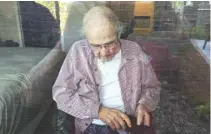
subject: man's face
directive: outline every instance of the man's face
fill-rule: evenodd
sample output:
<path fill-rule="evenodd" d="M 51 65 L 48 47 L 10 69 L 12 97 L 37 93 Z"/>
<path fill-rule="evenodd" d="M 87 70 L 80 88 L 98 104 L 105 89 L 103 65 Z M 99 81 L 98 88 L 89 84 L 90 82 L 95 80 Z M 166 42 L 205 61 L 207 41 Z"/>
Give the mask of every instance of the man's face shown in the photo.
<path fill-rule="evenodd" d="M 120 45 L 117 36 L 117 24 L 114 22 L 106 18 L 106 17 L 99 13 L 99 14 L 95 12 L 95 13 L 92 14 L 92 16 L 90 15 L 88 20 L 87 23 L 84 23 L 85 33 L 89 43 L 95 55 L 95 56 L 103 61 L 108 61 L 112 59 L 118 52 L 120 49 Z"/>
<path fill-rule="evenodd" d="M 105 21 L 104 23 L 103 21 L 99 24 L 95 24 L 95 26 L 91 28 L 90 29 L 87 33 L 86 36 L 93 51 L 96 57 L 102 60 L 103 61 L 108 61 L 110 60 L 119 52 L 120 48 L 120 44 L 118 40 L 117 35 L 116 28 L 107 22 Z M 98 22 L 100 22 L 99 20 Z"/>
<path fill-rule="evenodd" d="M 104 62 L 109 61 L 119 52 L 120 48 L 120 44 L 118 40 L 119 39 L 115 39 L 115 40 L 110 41 L 104 44 L 91 44 L 91 47 L 96 57 L 100 59 Z"/>

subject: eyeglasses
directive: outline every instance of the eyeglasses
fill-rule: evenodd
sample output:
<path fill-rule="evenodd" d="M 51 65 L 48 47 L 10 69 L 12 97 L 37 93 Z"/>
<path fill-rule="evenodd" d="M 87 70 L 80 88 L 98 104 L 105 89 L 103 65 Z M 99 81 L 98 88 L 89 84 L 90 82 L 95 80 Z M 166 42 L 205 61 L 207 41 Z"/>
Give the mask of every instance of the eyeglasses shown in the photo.
<path fill-rule="evenodd" d="M 98 44 L 94 44 L 96 45 L 92 44 L 90 45 L 93 50 L 95 51 L 99 51 L 103 48 L 107 49 L 111 49 L 115 47 L 117 45 L 118 45 L 119 42 L 118 39 L 114 39 L 116 40 L 109 42 L 102 45 Z"/>

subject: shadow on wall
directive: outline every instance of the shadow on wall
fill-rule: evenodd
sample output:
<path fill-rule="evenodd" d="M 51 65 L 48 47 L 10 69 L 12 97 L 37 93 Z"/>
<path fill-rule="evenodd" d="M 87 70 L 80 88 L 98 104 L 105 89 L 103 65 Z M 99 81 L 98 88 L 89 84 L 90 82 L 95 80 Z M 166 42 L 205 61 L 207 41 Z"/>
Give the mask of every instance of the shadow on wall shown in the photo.
<path fill-rule="evenodd" d="M 19 43 L 15 42 L 12 40 L 10 40 L 2 41 L 0 37 L 0 47 L 18 47 L 19 45 Z"/>
<path fill-rule="evenodd" d="M 26 47 L 42 47 L 53 48 L 60 37 L 60 29 L 58 24 L 56 20 L 47 8 L 39 4 L 32 1 L 21 1 L 19 2 L 20 6 L 20 13 L 21 17 L 23 34 L 24 38 L 24 42 Z"/>

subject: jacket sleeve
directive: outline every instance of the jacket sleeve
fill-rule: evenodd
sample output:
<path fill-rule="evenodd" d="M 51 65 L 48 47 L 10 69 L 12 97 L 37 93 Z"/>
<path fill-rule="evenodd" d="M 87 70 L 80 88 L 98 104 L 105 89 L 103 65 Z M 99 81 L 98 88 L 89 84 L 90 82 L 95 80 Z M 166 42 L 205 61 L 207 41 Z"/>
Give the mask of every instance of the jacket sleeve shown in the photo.
<path fill-rule="evenodd" d="M 157 108 L 156 107 L 160 100 L 160 94 L 161 88 L 160 83 L 157 78 L 155 73 L 151 65 L 150 60 L 148 60 L 147 56 L 142 52 L 140 53 L 144 54 L 141 56 L 142 60 L 141 61 L 142 70 L 141 87 L 141 97 L 138 103 L 140 104 L 144 104 L 147 108 L 149 112 L 153 111 Z M 146 58 L 143 58 L 144 57 Z"/>
<path fill-rule="evenodd" d="M 77 118 L 84 119 L 90 119 L 97 118 L 100 105 L 99 103 L 92 100 L 83 96 L 80 96 L 77 90 L 77 87 L 80 81 L 79 75 L 74 72 L 78 72 L 76 65 L 76 63 L 78 59 L 76 59 L 77 55 L 76 54 L 77 50 L 75 48 L 76 45 L 73 45 L 71 49 L 67 55 L 62 66 L 56 81 L 53 87 L 52 93 L 53 95 L 53 99 L 57 104 L 58 109 L 63 111 Z"/>

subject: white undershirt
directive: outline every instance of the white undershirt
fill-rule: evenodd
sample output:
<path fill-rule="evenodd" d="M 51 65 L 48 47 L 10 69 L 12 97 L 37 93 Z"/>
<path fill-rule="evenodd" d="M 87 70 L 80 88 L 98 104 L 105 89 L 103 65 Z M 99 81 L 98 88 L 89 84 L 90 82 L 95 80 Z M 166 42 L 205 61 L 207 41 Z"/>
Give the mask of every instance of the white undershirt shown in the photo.
<path fill-rule="evenodd" d="M 123 111 L 121 112 L 125 112 L 124 104 L 122 98 L 120 86 L 118 77 L 118 73 L 120 68 L 121 60 L 121 50 L 120 50 L 111 61 L 105 62 L 104 63 L 99 59 L 97 59 L 97 65 L 100 72 L 101 77 L 101 81 L 99 91 L 101 105 L 105 107 L 117 109 Z M 93 124 L 102 125 L 107 125 L 98 119 L 94 119 L 92 122 Z"/>

